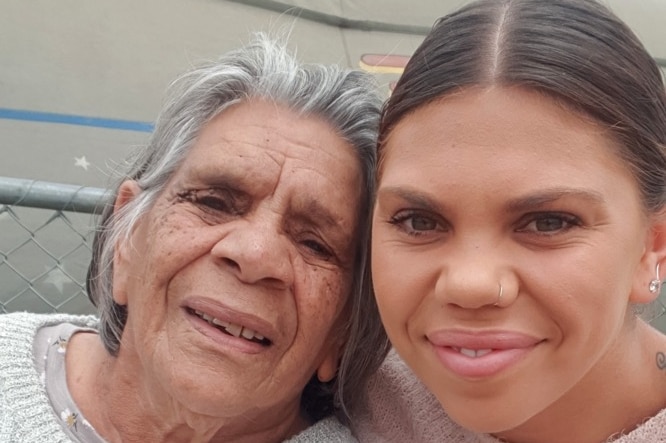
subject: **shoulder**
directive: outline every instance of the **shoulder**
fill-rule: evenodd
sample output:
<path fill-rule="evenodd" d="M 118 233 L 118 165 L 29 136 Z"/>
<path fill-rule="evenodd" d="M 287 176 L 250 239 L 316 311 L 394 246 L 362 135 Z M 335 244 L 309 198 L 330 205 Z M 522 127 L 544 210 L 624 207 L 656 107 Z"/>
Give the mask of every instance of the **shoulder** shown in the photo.
<path fill-rule="evenodd" d="M 658 414 L 650 418 L 637 428 L 625 435 L 617 436 L 608 440 L 609 442 L 618 443 L 632 443 L 655 442 L 661 442 L 666 441 L 666 408 L 661 410 Z"/>
<path fill-rule="evenodd" d="M 0 315 L 0 348 L 11 349 L 21 353 L 32 352 L 32 342 L 38 330 L 43 327 L 64 323 L 70 323 L 84 327 L 97 328 L 97 319 L 92 316 L 79 316 L 64 314 L 38 314 L 22 312 L 17 313 L 5 314 Z M 0 353 L 1 358 L 8 355 L 4 351 Z"/>
<path fill-rule="evenodd" d="M 87 316 L 64 314 L 39 314 L 24 312 L 17 312 L 13 313 L 5 314 L 0 315 L 0 337 L 16 332 L 17 333 L 35 331 L 44 326 L 48 326 L 63 323 L 71 323 L 79 326 L 96 328 L 98 323 L 97 318 L 89 315 Z"/>
<path fill-rule="evenodd" d="M 35 365 L 33 347 L 36 334 L 41 327 L 69 322 L 86 327 L 96 327 L 96 318 L 89 316 L 75 316 L 63 314 L 45 314 L 13 313 L 0 315 L 0 393 L 0 441 L 33 441 L 66 442 L 70 441 L 63 432 L 50 405 L 41 376 Z"/>
<path fill-rule="evenodd" d="M 285 441 L 285 443 L 313 443 L 317 442 L 336 443 L 356 443 L 357 441 L 352 435 L 350 430 L 345 426 L 335 417 L 329 417 L 319 421 L 296 436 Z"/>
<path fill-rule="evenodd" d="M 40 328 L 63 323 L 72 323 L 79 326 L 95 328 L 97 323 L 96 318 L 91 316 L 76 316 L 64 314 L 47 314 L 14 313 L 0 315 L 0 379 L 5 380 L 12 379 L 19 379 L 35 370 L 34 361 L 34 345 L 35 337 Z"/>
<path fill-rule="evenodd" d="M 445 414 L 437 400 L 411 371 L 393 349 L 391 351 L 380 368 L 367 384 L 365 395 L 365 405 L 353 418 L 353 431 L 360 442 L 410 442 L 419 443 L 443 441 L 453 441 L 463 443 L 496 442 L 492 437 L 476 434 L 464 429 L 455 423 Z"/>

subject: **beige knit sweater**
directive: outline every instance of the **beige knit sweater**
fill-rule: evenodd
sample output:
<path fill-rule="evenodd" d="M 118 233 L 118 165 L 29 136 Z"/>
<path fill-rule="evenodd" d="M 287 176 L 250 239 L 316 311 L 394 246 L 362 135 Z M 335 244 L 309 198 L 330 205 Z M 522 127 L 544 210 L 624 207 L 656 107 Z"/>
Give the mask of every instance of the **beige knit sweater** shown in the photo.
<path fill-rule="evenodd" d="M 60 417 L 54 412 L 49 401 L 43 381 L 34 364 L 33 341 L 39 328 L 65 322 L 84 327 L 96 328 L 98 320 L 91 316 L 75 316 L 63 314 L 40 314 L 14 313 L 0 315 L 0 443 L 71 443 L 72 441 L 63 430 Z M 334 417 L 327 417 L 284 443 L 356 443 L 350 431 Z"/>
<path fill-rule="evenodd" d="M 477 434 L 462 428 L 446 416 L 436 398 L 430 394 L 395 352 L 391 352 L 378 372 L 371 380 L 368 387 L 368 403 L 366 409 L 355 419 L 355 434 L 361 443 L 429 443 L 433 442 L 450 443 L 500 443 L 500 440 L 488 435 Z M 666 408 L 657 415 L 649 419 L 642 425 L 628 434 L 609 439 L 614 443 L 651 443 L 666 442 Z"/>

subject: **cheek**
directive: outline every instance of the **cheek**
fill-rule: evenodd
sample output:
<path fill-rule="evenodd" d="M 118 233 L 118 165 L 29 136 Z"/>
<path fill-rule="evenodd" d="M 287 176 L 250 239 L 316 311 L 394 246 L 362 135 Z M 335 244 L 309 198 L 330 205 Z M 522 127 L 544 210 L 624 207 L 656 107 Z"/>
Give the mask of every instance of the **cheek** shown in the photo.
<path fill-rule="evenodd" d="M 150 240 L 150 232 L 147 232 L 146 225 L 150 223 L 150 220 L 140 219 L 133 228 L 131 234 L 127 237 L 123 236 L 115 245 L 113 265 L 113 297 L 116 302 L 121 305 L 127 305 L 131 293 L 135 292 L 135 286 L 144 280 L 139 276 L 146 275 L 145 269 L 149 267 L 150 261 L 145 260 L 145 256 L 150 256 L 149 246 L 152 242 Z"/>
<path fill-rule="evenodd" d="M 373 237 L 372 262 L 372 279 L 375 296 L 383 318 L 387 320 L 407 318 L 417 308 L 424 298 L 434 290 L 435 281 L 428 276 L 433 275 L 436 262 L 436 258 L 424 252 L 408 253 L 381 243 L 381 239 L 377 238 L 377 242 Z"/>
<path fill-rule="evenodd" d="M 547 260 L 532 260 L 532 268 L 538 265 L 539 271 L 532 269 L 524 288 L 526 295 L 533 297 L 555 323 L 565 337 L 578 336 L 588 337 L 606 334 L 620 325 L 624 320 L 624 314 L 628 308 L 628 295 L 631 281 L 626 274 L 626 266 L 623 260 L 617 260 L 618 254 L 610 252 L 603 254 L 591 254 L 582 252 L 576 256 L 569 254 L 566 258 L 554 256 Z"/>
<path fill-rule="evenodd" d="M 327 318 L 335 319 L 340 314 L 347 302 L 351 289 L 351 279 L 341 273 L 336 272 L 323 276 L 321 284 L 323 294 L 327 294 L 322 298 L 321 309 L 321 313 L 327 316 Z"/>
<path fill-rule="evenodd" d="M 172 215 L 166 214 L 147 221 L 136 229 L 123 248 L 123 255 L 114 265 L 114 293 L 123 294 L 125 298 L 131 298 L 133 292 L 143 294 L 142 298 L 148 301 L 151 294 L 157 294 L 165 292 L 173 278 L 195 261 L 210 252 L 217 237 L 212 228 L 206 229 L 196 229 L 188 226 Z"/>
<path fill-rule="evenodd" d="M 399 263 L 400 259 L 391 253 L 382 253 L 381 248 L 373 249 L 372 264 L 371 272 L 374 292 L 382 322 L 391 340 L 395 343 L 401 341 L 398 332 L 404 330 L 409 316 L 417 302 L 418 294 L 408 288 L 414 284 L 414 275 L 410 272 L 406 272 L 405 263 Z M 393 265 L 401 264 L 397 268 Z M 397 273 L 395 269 L 401 269 Z"/>
<path fill-rule="evenodd" d="M 212 249 L 220 237 L 214 227 L 200 228 L 194 228 L 180 225 L 177 220 L 170 220 L 165 216 L 164 219 L 159 221 L 153 233 L 149 238 L 150 248 L 148 252 L 143 258 L 145 265 L 146 276 L 151 275 L 159 276 L 163 280 L 168 280 L 188 265 L 211 252 Z"/>
<path fill-rule="evenodd" d="M 327 270 L 316 269 L 311 278 L 305 281 L 303 287 L 307 295 L 301 298 L 299 305 L 299 324 L 310 324 L 311 336 L 327 335 L 340 316 L 344 309 L 350 293 L 351 283 L 350 279 L 338 272 L 331 272 Z"/>

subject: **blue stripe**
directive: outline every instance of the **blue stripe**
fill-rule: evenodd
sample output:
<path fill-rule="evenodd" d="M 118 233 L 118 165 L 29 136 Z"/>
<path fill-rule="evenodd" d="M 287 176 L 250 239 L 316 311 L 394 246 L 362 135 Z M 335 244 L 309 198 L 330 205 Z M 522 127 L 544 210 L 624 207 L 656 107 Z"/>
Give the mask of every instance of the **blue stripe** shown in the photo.
<path fill-rule="evenodd" d="M 32 111 L 4 108 L 0 108 L 0 119 L 8 119 L 26 121 L 64 124 L 123 130 L 142 132 L 152 132 L 154 126 L 150 123 L 135 121 L 92 117 L 64 114 Z"/>

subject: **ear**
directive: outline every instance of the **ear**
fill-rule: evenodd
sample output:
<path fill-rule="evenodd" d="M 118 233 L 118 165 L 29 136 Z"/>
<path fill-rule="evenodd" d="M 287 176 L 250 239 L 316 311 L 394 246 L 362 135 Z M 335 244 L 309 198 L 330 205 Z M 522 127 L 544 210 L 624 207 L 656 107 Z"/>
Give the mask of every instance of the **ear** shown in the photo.
<path fill-rule="evenodd" d="M 349 326 L 346 321 L 351 315 L 351 304 L 352 296 L 349 295 L 331 330 L 327 339 L 328 345 L 324 347 L 324 354 L 317 371 L 317 377 L 320 382 L 328 382 L 334 379 L 337 373 L 340 361 L 349 337 Z"/>
<path fill-rule="evenodd" d="M 122 238 L 114 246 L 113 273 L 113 298 L 116 303 L 120 305 L 127 305 L 127 278 L 131 275 L 130 268 L 128 261 L 128 239 Z M 114 205 L 114 214 L 117 214 L 125 205 L 133 200 L 141 191 L 141 189 L 135 180 L 127 180 L 120 185 Z"/>
<path fill-rule="evenodd" d="M 344 346 L 344 342 L 337 342 L 339 343 L 334 343 L 330 346 L 330 350 L 325 354 L 317 370 L 317 377 L 320 382 L 328 382 L 333 380 L 336 375 Z"/>
<path fill-rule="evenodd" d="M 658 279 L 663 282 L 666 271 L 666 208 L 651 216 L 648 222 L 650 225 L 645 241 L 644 252 L 638 267 L 629 301 L 634 303 L 643 304 L 647 304 L 655 300 L 659 295 L 659 291 L 653 293 L 648 290 L 651 280 Z M 661 275 L 657 276 L 657 267 L 659 264 Z"/>
<path fill-rule="evenodd" d="M 126 180 L 119 185 L 118 193 L 116 199 L 114 203 L 114 213 L 116 213 L 124 206 L 131 201 L 141 192 L 141 188 L 135 180 Z"/>

